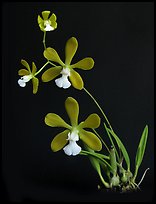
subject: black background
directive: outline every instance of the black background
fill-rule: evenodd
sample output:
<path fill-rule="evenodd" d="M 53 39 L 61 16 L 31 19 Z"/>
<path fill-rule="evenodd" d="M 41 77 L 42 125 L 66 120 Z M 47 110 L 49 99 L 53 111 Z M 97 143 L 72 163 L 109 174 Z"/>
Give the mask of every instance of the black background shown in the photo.
<path fill-rule="evenodd" d="M 153 200 L 154 178 L 154 2 L 120 2 L 116 3 L 92 2 L 84 2 L 20 3 L 2 3 L 2 92 L 3 127 L 2 138 L 2 194 L 1 198 L 5 201 L 86 201 L 102 202 L 149 201 Z M 58 27 L 54 32 L 47 32 L 46 45 L 56 49 L 64 61 L 64 47 L 67 40 L 73 36 L 77 38 L 79 45 L 77 52 L 73 59 L 73 63 L 88 56 L 93 58 L 95 62 L 94 68 L 89 71 L 78 70 L 85 83 L 85 87 L 93 94 L 104 110 L 110 121 L 115 131 L 120 137 L 126 147 L 131 159 L 131 168 L 134 172 L 135 153 L 144 125 L 149 124 L 149 135 L 144 159 L 138 174 L 138 183 L 146 167 L 150 168 L 141 186 L 141 192 L 122 194 L 96 190 L 100 180 L 86 156 L 67 157 L 63 152 L 53 153 L 50 148 L 51 140 L 57 133 L 61 132 L 61 128 L 50 128 L 44 124 L 44 118 L 47 113 L 54 112 L 60 115 L 68 122 L 69 120 L 65 111 L 64 102 L 68 96 L 74 97 L 80 104 L 79 122 L 83 120 L 91 113 L 95 112 L 101 114 L 93 102 L 85 92 L 76 90 L 72 87 L 66 90 L 60 89 L 56 86 L 54 81 L 47 83 L 40 82 L 39 90 L 36 95 L 32 95 L 32 85 L 30 81 L 24 89 L 17 84 L 19 77 L 17 73 L 21 66 L 20 60 L 24 59 L 30 63 L 34 61 L 39 69 L 46 61 L 43 55 L 43 34 L 40 30 L 37 23 L 37 16 L 44 10 L 49 10 L 55 13 L 57 17 Z M 102 135 L 103 127 L 98 129 Z"/>

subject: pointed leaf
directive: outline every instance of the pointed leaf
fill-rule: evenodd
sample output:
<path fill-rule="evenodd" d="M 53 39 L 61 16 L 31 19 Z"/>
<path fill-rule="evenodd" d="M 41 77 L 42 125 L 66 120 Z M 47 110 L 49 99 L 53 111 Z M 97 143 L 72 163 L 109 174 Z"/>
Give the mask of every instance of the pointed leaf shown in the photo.
<path fill-rule="evenodd" d="M 65 102 L 65 107 L 71 122 L 72 127 L 73 126 L 76 126 L 78 123 L 79 107 L 79 104 L 78 103 L 74 98 L 70 97 L 68 97 Z"/>
<path fill-rule="evenodd" d="M 71 126 L 66 123 L 60 116 L 54 113 L 48 113 L 45 117 L 45 121 L 46 125 L 53 127 L 64 127 L 68 129 L 71 129 Z"/>
<path fill-rule="evenodd" d="M 70 65 L 71 61 L 74 56 L 76 52 L 78 47 L 78 43 L 76 38 L 75 37 L 71 37 L 67 42 L 65 48 L 65 60 L 66 58 L 65 63 L 66 65 Z"/>
<path fill-rule="evenodd" d="M 42 75 L 42 81 L 44 82 L 48 82 L 52 80 L 59 75 L 62 69 L 62 67 L 60 66 L 55 66 L 57 67 L 53 67 L 46 70 Z"/>
<path fill-rule="evenodd" d="M 115 131 L 113 131 L 106 127 L 109 133 L 111 133 L 111 134 L 114 138 L 115 139 L 117 144 L 119 148 L 120 150 L 121 148 L 122 153 L 127 165 L 127 168 L 129 171 L 130 167 L 130 161 L 129 156 L 126 149 L 123 144 L 119 138 L 114 132 Z"/>
<path fill-rule="evenodd" d="M 68 136 L 69 130 L 66 130 L 60 133 L 55 136 L 51 143 L 51 148 L 54 152 L 58 151 L 64 147 L 68 142 L 67 137 L 68 139 Z"/>
<path fill-rule="evenodd" d="M 140 164 L 141 165 L 143 158 L 146 146 L 148 134 L 148 126 L 146 125 L 144 129 L 139 143 L 136 155 L 135 164 L 139 169 Z"/>
<path fill-rule="evenodd" d="M 43 53 L 45 58 L 52 61 L 56 62 L 63 66 L 65 66 L 65 64 L 63 63 L 55 49 L 54 49 L 50 47 L 48 47 L 45 51 L 44 49 L 44 53 Z"/>
<path fill-rule="evenodd" d="M 89 58 L 85 58 L 76 63 L 70 66 L 73 68 L 77 68 L 85 70 L 89 70 L 93 68 L 94 64 L 94 60 L 93 59 L 88 57 Z"/>
<path fill-rule="evenodd" d="M 100 151 L 102 148 L 102 144 L 99 138 L 93 133 L 89 131 L 87 131 L 83 129 L 80 131 L 79 130 L 80 139 L 92 149 L 96 151 Z"/>
<path fill-rule="evenodd" d="M 21 76 L 29 75 L 30 74 L 28 70 L 24 69 L 20 69 L 18 72 L 18 75 Z"/>
<path fill-rule="evenodd" d="M 36 94 L 38 90 L 39 82 L 38 78 L 34 77 L 32 78 L 33 88 L 33 94 Z"/>
<path fill-rule="evenodd" d="M 84 86 L 84 85 L 83 81 L 81 77 L 77 72 L 72 69 L 70 72 L 70 76 L 69 77 L 73 87 L 79 90 L 82 90 Z"/>
<path fill-rule="evenodd" d="M 95 128 L 99 127 L 100 123 L 100 119 L 101 120 L 99 116 L 97 114 L 93 113 L 94 114 L 89 115 L 85 121 L 80 124 L 80 127 L 83 128 Z"/>

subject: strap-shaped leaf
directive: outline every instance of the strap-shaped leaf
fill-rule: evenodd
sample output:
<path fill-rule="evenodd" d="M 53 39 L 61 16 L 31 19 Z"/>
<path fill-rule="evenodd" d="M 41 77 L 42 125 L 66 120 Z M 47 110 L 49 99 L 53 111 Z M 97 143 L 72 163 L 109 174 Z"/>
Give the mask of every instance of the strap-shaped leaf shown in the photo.
<path fill-rule="evenodd" d="M 127 169 L 130 170 L 130 160 L 129 156 L 125 147 L 119 138 L 114 132 L 114 131 L 111 130 L 107 127 L 106 127 L 109 133 L 110 131 L 111 134 L 114 138 L 119 148 L 120 150 L 121 148 L 122 153 L 127 165 Z"/>
<path fill-rule="evenodd" d="M 140 166 L 143 159 L 144 154 L 146 146 L 148 134 L 148 126 L 146 125 L 142 133 L 142 134 L 138 147 L 135 160 L 135 164 L 139 169 L 139 165 Z"/>

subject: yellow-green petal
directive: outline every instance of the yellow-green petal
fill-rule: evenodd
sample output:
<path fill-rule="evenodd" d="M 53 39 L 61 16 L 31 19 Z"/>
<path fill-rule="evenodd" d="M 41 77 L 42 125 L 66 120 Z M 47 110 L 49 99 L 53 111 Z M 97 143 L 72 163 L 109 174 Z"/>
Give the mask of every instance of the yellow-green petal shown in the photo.
<path fill-rule="evenodd" d="M 61 150 L 68 142 L 67 137 L 68 139 L 68 136 L 69 130 L 66 130 L 60 133 L 55 136 L 51 143 L 51 147 L 52 151 L 56 152 L 57 151 Z"/>
<path fill-rule="evenodd" d="M 89 57 L 85 58 L 76 63 L 70 66 L 73 68 L 77 68 L 85 70 L 89 70 L 93 68 L 94 64 L 94 60 L 92 58 Z"/>
<path fill-rule="evenodd" d="M 54 13 L 50 16 L 49 20 L 52 21 L 56 21 L 57 19 L 56 15 Z"/>
<path fill-rule="evenodd" d="M 50 13 L 50 11 L 43 11 L 42 14 L 44 20 L 47 20 Z"/>
<path fill-rule="evenodd" d="M 39 82 L 38 78 L 34 77 L 32 78 L 33 88 L 33 94 L 36 94 L 38 90 Z"/>
<path fill-rule="evenodd" d="M 55 67 L 49 68 L 49 69 L 45 71 L 42 75 L 42 81 L 44 82 L 48 82 L 52 80 L 59 75 L 62 69 L 62 67 L 61 66 L 57 66 Z"/>
<path fill-rule="evenodd" d="M 89 115 L 85 121 L 80 124 L 80 127 L 83 128 L 95 128 L 99 127 L 101 119 L 100 118 L 97 114 L 93 113 L 94 114 Z"/>
<path fill-rule="evenodd" d="M 37 70 L 36 66 L 34 62 L 32 62 L 32 74 L 34 75 L 35 74 Z"/>
<path fill-rule="evenodd" d="M 30 74 L 31 72 L 30 67 L 28 63 L 24 60 L 22 59 L 21 61 L 22 65 L 26 67 L 28 70 Z"/>
<path fill-rule="evenodd" d="M 70 65 L 71 61 L 75 54 L 78 47 L 78 43 L 75 37 L 71 37 L 67 42 L 65 48 L 65 63 L 66 65 Z"/>
<path fill-rule="evenodd" d="M 64 127 L 68 129 L 71 129 L 71 126 L 66 123 L 60 116 L 54 113 L 48 113 L 45 117 L 45 121 L 46 125 L 53 127 Z"/>
<path fill-rule="evenodd" d="M 55 30 L 57 27 L 57 22 L 55 21 L 51 21 L 51 25 Z"/>
<path fill-rule="evenodd" d="M 78 125 L 78 121 L 79 109 L 79 105 L 77 101 L 73 98 L 72 97 L 68 97 L 65 102 L 65 107 L 68 115 L 70 119 L 71 125 L 74 126 Z"/>
<path fill-rule="evenodd" d="M 92 149 L 96 151 L 100 151 L 102 148 L 102 144 L 99 138 L 93 133 L 89 131 L 87 131 L 83 129 L 80 131 L 79 132 L 80 139 Z"/>
<path fill-rule="evenodd" d="M 70 76 L 69 77 L 73 87 L 77 89 L 82 90 L 84 86 L 84 85 L 83 81 L 81 77 L 75 70 L 71 69 L 70 74 Z"/>
<path fill-rule="evenodd" d="M 45 49 L 43 54 L 46 59 L 56 62 L 63 66 L 65 65 L 60 58 L 58 54 L 55 49 L 54 49 L 50 47 L 49 46 L 46 50 Z"/>
<path fill-rule="evenodd" d="M 20 69 L 18 72 L 18 75 L 21 76 L 29 75 L 30 74 L 28 70 L 24 69 Z"/>
<path fill-rule="evenodd" d="M 39 24 L 43 23 L 43 20 L 40 16 L 39 14 L 37 19 L 38 23 Z"/>

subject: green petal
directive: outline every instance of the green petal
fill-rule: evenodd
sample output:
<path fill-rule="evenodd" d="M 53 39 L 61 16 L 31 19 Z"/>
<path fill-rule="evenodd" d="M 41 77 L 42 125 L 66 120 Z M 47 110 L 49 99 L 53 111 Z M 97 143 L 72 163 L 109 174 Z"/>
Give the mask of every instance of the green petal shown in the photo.
<path fill-rule="evenodd" d="M 34 75 L 35 74 L 37 70 L 36 66 L 34 62 L 32 62 L 32 74 Z"/>
<path fill-rule="evenodd" d="M 89 58 L 85 58 L 76 63 L 70 66 L 73 68 L 77 68 L 85 70 L 89 70 L 93 68 L 94 64 L 94 60 L 93 59 L 88 57 Z"/>
<path fill-rule="evenodd" d="M 56 15 L 54 13 L 50 16 L 49 20 L 52 21 L 56 21 L 57 19 Z"/>
<path fill-rule="evenodd" d="M 30 74 L 28 70 L 24 69 L 20 69 L 18 72 L 18 75 L 21 76 L 29 75 Z"/>
<path fill-rule="evenodd" d="M 51 21 L 51 25 L 55 30 L 57 27 L 57 22 L 53 21 Z"/>
<path fill-rule="evenodd" d="M 99 127 L 100 123 L 100 118 L 97 114 L 93 113 L 94 114 L 89 115 L 85 121 L 80 124 L 80 127 L 83 128 L 95 128 Z"/>
<path fill-rule="evenodd" d="M 68 97 L 65 102 L 65 107 L 71 122 L 72 127 L 73 126 L 76 126 L 78 123 L 79 107 L 79 104 L 78 103 L 74 98 L 70 97 Z"/>
<path fill-rule="evenodd" d="M 59 75 L 62 69 L 62 67 L 61 66 L 57 66 L 55 67 L 49 68 L 49 69 L 45 71 L 42 75 L 42 81 L 44 82 L 48 82 L 52 80 Z"/>
<path fill-rule="evenodd" d="M 44 20 L 47 20 L 50 13 L 50 11 L 43 11 L 42 14 Z"/>
<path fill-rule="evenodd" d="M 57 151 L 61 150 L 68 142 L 67 137 L 68 139 L 68 136 L 69 130 L 66 130 L 60 133 L 55 136 L 51 143 L 51 147 L 52 151 L 56 152 Z"/>
<path fill-rule="evenodd" d="M 38 78 L 34 77 L 32 78 L 33 88 L 33 94 L 36 94 L 38 90 L 39 82 Z"/>
<path fill-rule="evenodd" d="M 46 125 L 53 127 L 64 127 L 68 129 L 71 129 L 71 126 L 66 123 L 61 117 L 54 113 L 48 113 L 45 117 L 45 121 Z"/>
<path fill-rule="evenodd" d="M 83 129 L 80 131 L 79 130 L 80 139 L 92 149 L 96 151 L 100 151 L 102 148 L 102 144 L 100 140 L 94 133 L 87 131 Z"/>
<path fill-rule="evenodd" d="M 38 23 L 39 24 L 43 23 L 43 20 L 40 16 L 39 14 L 37 19 Z"/>
<path fill-rule="evenodd" d="M 49 47 L 49 48 L 46 49 L 43 54 L 44 54 L 44 57 L 49 60 L 56 62 L 63 66 L 65 65 L 60 58 L 58 54 L 55 49 Z"/>
<path fill-rule="evenodd" d="M 21 61 L 22 65 L 26 67 L 28 70 L 30 74 L 31 72 L 30 67 L 28 63 L 24 60 L 22 59 Z"/>
<path fill-rule="evenodd" d="M 84 85 L 83 81 L 81 77 L 75 70 L 71 69 L 70 74 L 70 76 L 69 77 L 73 87 L 80 90 L 83 89 Z"/>
<path fill-rule="evenodd" d="M 76 38 L 72 37 L 67 41 L 65 48 L 65 57 L 66 55 L 65 59 L 66 57 L 65 63 L 66 65 L 70 65 L 72 59 L 76 52 L 78 46 L 78 42 L 77 42 Z"/>

